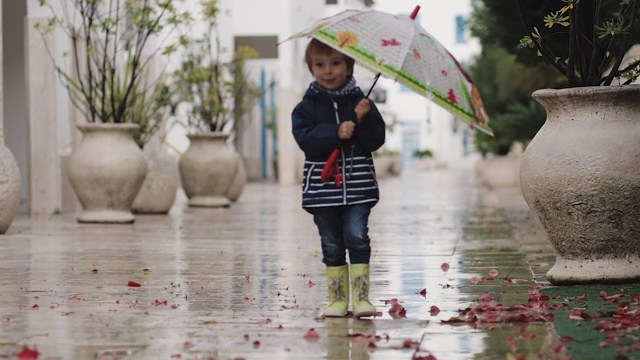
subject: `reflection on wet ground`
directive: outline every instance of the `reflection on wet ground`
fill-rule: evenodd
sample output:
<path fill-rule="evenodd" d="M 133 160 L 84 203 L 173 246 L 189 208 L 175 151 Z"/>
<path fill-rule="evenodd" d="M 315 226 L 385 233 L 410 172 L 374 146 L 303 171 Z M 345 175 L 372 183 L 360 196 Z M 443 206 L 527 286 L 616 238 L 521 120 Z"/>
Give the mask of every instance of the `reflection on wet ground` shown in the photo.
<path fill-rule="evenodd" d="M 226 209 L 188 209 L 181 194 L 168 216 L 138 215 L 133 225 L 99 225 L 77 224 L 74 215 L 56 215 L 46 219 L 19 215 L 5 236 L 0 237 L 0 358 L 36 349 L 40 359 L 494 359 L 510 355 L 535 359 L 557 343 L 552 326 L 543 322 L 506 321 L 479 314 L 482 321 L 445 321 L 462 316 L 460 310 L 483 305 L 478 299 L 489 293 L 485 306 L 530 304 L 534 282 L 544 281 L 544 274 L 553 262 L 551 249 L 537 229 L 517 189 L 491 192 L 478 183 L 471 171 L 449 171 L 413 172 L 407 169 L 402 176 L 381 180 L 382 199 L 372 213 L 370 224 L 372 247 L 371 299 L 381 316 L 370 319 L 322 319 L 321 310 L 326 303 L 326 282 L 317 232 L 310 216 L 300 208 L 299 187 L 250 182 L 239 201 Z M 407 311 L 403 317 L 389 314 L 393 298 Z"/>

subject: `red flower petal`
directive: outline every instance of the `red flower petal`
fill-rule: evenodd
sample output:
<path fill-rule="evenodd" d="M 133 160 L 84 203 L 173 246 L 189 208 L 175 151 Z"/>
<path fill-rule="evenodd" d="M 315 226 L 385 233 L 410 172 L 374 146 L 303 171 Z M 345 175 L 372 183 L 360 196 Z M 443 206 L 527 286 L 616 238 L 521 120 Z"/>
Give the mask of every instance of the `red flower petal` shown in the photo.
<path fill-rule="evenodd" d="M 553 350 L 555 353 L 559 353 L 567 350 L 567 347 L 563 344 L 559 344 L 553 347 Z"/>
<path fill-rule="evenodd" d="M 448 263 L 443 263 L 441 266 L 442 271 L 446 271 L 445 272 L 449 270 L 450 266 Z"/>
<path fill-rule="evenodd" d="M 406 339 L 403 341 L 402 348 L 407 349 L 409 349 L 418 348 L 419 344 L 419 342 L 415 340 L 411 339 Z"/>
<path fill-rule="evenodd" d="M 134 281 L 129 281 L 127 285 L 129 287 L 141 287 L 141 284 Z"/>
<path fill-rule="evenodd" d="M 440 310 L 437 306 L 434 305 L 430 307 L 430 312 L 431 316 L 437 316 L 439 314 Z"/>
<path fill-rule="evenodd" d="M 23 350 L 17 355 L 18 359 L 25 360 L 33 359 L 37 359 L 39 355 L 39 352 L 37 351 L 37 347 L 34 345 L 33 349 L 31 349 L 26 346 L 24 346 Z"/>
<path fill-rule="evenodd" d="M 497 269 L 492 269 L 489 271 L 489 275 L 493 277 L 499 276 L 498 275 L 499 273 Z"/>
<path fill-rule="evenodd" d="M 315 342 L 318 341 L 320 337 L 316 330 L 313 328 L 312 328 L 308 330 L 308 332 L 304 335 L 304 339 L 311 342 Z"/>
<path fill-rule="evenodd" d="M 421 291 L 420 292 L 420 296 L 421 294 L 424 298 L 425 297 L 427 293 L 426 288 L 424 289 Z"/>
<path fill-rule="evenodd" d="M 494 296 L 490 294 L 485 294 L 478 297 L 478 301 L 491 301 L 496 300 Z"/>
<path fill-rule="evenodd" d="M 392 305 L 389 311 L 389 313 L 393 319 L 405 318 L 406 316 L 406 311 L 403 306 L 399 303 L 397 299 L 393 298 L 395 299 L 390 300 Z"/>

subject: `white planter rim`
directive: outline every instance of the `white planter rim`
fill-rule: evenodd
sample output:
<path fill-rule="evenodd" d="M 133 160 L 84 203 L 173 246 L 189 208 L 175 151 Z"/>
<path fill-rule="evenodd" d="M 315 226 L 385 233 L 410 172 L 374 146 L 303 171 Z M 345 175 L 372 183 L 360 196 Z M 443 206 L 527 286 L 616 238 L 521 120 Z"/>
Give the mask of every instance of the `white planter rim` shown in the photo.
<path fill-rule="evenodd" d="M 111 129 L 118 130 L 124 130 L 135 131 L 140 128 L 140 124 L 126 123 L 87 123 L 83 124 L 79 124 L 75 126 L 83 132 L 87 131 L 98 130 L 107 130 Z"/>
<path fill-rule="evenodd" d="M 230 134 L 222 132 L 217 131 L 213 132 L 209 131 L 202 131 L 200 132 L 196 132 L 188 133 L 187 136 L 189 139 L 206 138 L 222 138 L 227 139 L 230 135 Z"/>
<path fill-rule="evenodd" d="M 629 85 L 620 85 L 600 86 L 578 87 L 559 89 L 540 89 L 533 92 L 532 95 L 535 98 L 554 95 L 555 96 L 580 96 L 586 92 L 598 95 L 614 93 L 619 94 L 622 92 L 635 92 L 640 91 L 640 84 L 631 84 Z"/>

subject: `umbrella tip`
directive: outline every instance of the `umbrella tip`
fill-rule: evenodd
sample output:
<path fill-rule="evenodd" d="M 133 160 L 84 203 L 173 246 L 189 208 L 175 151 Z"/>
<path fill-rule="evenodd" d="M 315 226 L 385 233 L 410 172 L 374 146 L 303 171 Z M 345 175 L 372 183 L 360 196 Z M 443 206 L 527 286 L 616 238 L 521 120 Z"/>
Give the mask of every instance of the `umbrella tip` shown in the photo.
<path fill-rule="evenodd" d="M 415 20 L 416 17 L 421 7 L 419 6 L 421 5 L 416 5 L 415 9 L 413 11 L 410 16 L 411 19 Z"/>

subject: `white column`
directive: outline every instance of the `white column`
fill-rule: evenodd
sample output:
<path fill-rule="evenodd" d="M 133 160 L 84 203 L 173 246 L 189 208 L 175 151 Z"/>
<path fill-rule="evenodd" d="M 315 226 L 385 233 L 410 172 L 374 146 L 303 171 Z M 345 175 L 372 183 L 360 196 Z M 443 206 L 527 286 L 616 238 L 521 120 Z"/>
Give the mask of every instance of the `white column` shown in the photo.
<path fill-rule="evenodd" d="M 56 95 L 56 84 L 57 80 L 54 66 L 47 51 L 47 46 L 51 53 L 55 53 L 55 38 L 53 34 L 42 35 L 35 27 L 36 23 L 46 24 L 49 17 L 33 17 L 28 14 L 25 23 L 26 93 L 26 100 L 29 123 L 29 140 L 30 197 L 30 213 L 47 215 L 61 210 L 61 161 L 58 155 L 58 143 Z"/>
<path fill-rule="evenodd" d="M 284 185 L 291 185 L 301 183 L 304 155 L 295 142 L 292 133 L 291 112 L 296 105 L 301 99 L 301 94 L 286 88 L 277 88 L 277 99 L 278 109 L 277 113 L 278 153 L 278 176 L 279 184 Z"/>
<path fill-rule="evenodd" d="M 4 102 L 3 95 L 3 46 L 1 42 L 0 45 L 0 144 L 4 144 L 4 135 L 3 128 L 4 118 L 3 111 L 4 107 L 3 106 Z M 3 37 L 2 26 L 2 9 L 3 5 L 0 1 L 0 42 Z"/>

